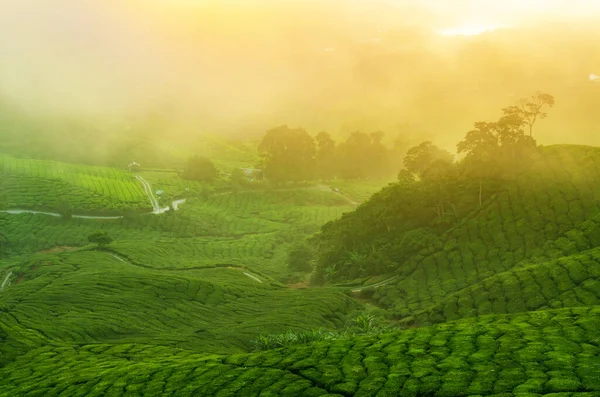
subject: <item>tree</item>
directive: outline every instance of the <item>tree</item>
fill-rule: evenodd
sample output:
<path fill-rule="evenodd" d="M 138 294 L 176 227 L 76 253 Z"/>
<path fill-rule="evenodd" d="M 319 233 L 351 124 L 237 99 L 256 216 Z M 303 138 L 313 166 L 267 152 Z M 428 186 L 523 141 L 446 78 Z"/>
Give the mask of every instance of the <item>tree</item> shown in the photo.
<path fill-rule="evenodd" d="M 99 247 L 104 247 L 110 244 L 113 240 L 107 233 L 103 231 L 99 231 L 92 234 L 88 236 L 88 242 L 98 244 Z"/>
<path fill-rule="evenodd" d="M 310 246 L 305 242 L 303 242 L 294 244 L 288 252 L 287 263 L 288 267 L 291 271 L 304 272 L 309 272 L 312 270 L 312 266 L 311 262 L 313 258 L 313 253 Z"/>
<path fill-rule="evenodd" d="M 389 173 L 390 167 L 390 154 L 388 150 L 382 142 L 384 135 L 383 131 L 376 131 L 369 134 L 370 140 L 370 144 L 367 149 L 370 162 L 369 160 L 367 171 L 370 176 L 383 176 Z"/>
<path fill-rule="evenodd" d="M 364 178 L 368 174 L 367 170 L 370 160 L 368 153 L 371 142 L 371 138 L 368 134 L 357 131 L 355 131 L 341 144 L 338 153 L 339 154 L 340 176 L 346 179 L 353 179 Z"/>
<path fill-rule="evenodd" d="M 71 203 L 68 199 L 64 198 L 65 199 L 61 199 L 58 205 L 57 212 L 66 220 L 71 220 L 73 215 L 73 208 Z"/>
<path fill-rule="evenodd" d="M 476 180 L 478 184 L 478 202 L 480 207 L 482 205 L 483 187 L 484 180 L 488 179 L 491 175 L 496 173 L 500 150 L 499 139 L 495 132 L 498 123 L 480 122 L 475 122 L 475 128 L 467 133 L 464 140 L 460 141 L 457 145 L 457 151 L 459 154 L 466 153 L 465 158 L 461 164 L 464 172 L 468 178 Z"/>
<path fill-rule="evenodd" d="M 186 167 L 183 172 L 182 177 L 183 179 L 207 182 L 217 178 L 218 172 L 212 161 L 204 157 L 194 156 L 188 160 Z"/>
<path fill-rule="evenodd" d="M 504 116 L 519 118 L 522 120 L 523 125 L 527 126 L 529 130 L 529 136 L 532 137 L 533 128 L 537 120 L 546 118 L 548 114 L 542 110 L 546 107 L 552 108 L 556 102 L 552 95 L 538 92 L 528 100 L 526 99 L 521 100 L 518 105 L 503 109 Z"/>
<path fill-rule="evenodd" d="M 7 210 L 9 205 L 8 196 L 6 193 L 2 192 L 0 192 L 0 211 L 3 210 Z"/>
<path fill-rule="evenodd" d="M 436 160 L 441 160 L 449 163 L 453 162 L 454 157 L 451 153 L 436 146 L 430 141 L 425 141 L 418 145 L 409 149 L 406 154 L 403 161 L 405 168 L 410 172 L 414 173 L 421 179 L 425 170 Z"/>
<path fill-rule="evenodd" d="M 314 140 L 304 129 L 291 129 L 287 125 L 283 125 L 270 130 L 266 133 L 259 145 L 258 149 L 264 174 L 267 179 L 275 183 L 279 183 L 289 181 L 306 181 L 312 179 L 314 166 L 315 146 Z"/>
<path fill-rule="evenodd" d="M 329 180 L 335 176 L 336 172 L 336 144 L 329 134 L 325 132 L 321 132 L 316 136 L 317 148 L 315 159 L 317 174 L 321 179 Z"/>

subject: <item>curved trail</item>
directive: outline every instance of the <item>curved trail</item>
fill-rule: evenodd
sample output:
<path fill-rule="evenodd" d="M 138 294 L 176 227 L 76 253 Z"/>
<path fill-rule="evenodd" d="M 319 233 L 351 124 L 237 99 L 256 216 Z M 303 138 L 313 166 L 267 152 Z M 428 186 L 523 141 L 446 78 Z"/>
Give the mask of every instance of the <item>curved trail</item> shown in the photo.
<path fill-rule="evenodd" d="M 260 283 L 262 283 L 262 281 L 257 277 L 249 273 L 245 272 L 243 272 L 243 274 L 249 277 L 250 278 L 251 278 Z"/>
<path fill-rule="evenodd" d="M 5 286 L 12 274 L 12 272 L 9 272 L 6 277 L 1 286 L 0 287 L 0 291 L 2 291 L 5 287 Z"/>
<path fill-rule="evenodd" d="M 159 214 L 166 211 L 166 209 L 161 209 L 157 199 L 153 194 L 151 186 L 148 181 L 147 181 L 142 177 L 140 175 L 136 175 L 135 178 L 142 183 L 144 190 L 146 194 L 150 200 L 153 210 L 152 213 L 155 214 Z"/>
<path fill-rule="evenodd" d="M 62 215 L 58 213 L 52 212 L 40 211 L 21 209 L 13 209 L 11 210 L 4 210 L 0 211 L 0 213 L 15 214 L 21 214 L 25 213 L 36 214 L 40 214 L 47 215 L 55 217 L 61 217 Z M 72 218 L 87 219 L 119 219 L 123 216 L 98 216 L 76 215 L 72 215 Z"/>
<path fill-rule="evenodd" d="M 133 266 L 148 268 L 155 270 L 165 270 L 170 271 L 177 270 L 181 271 L 190 270 L 205 270 L 217 268 L 224 268 L 220 266 L 214 267 L 205 266 L 198 268 L 181 268 L 177 269 L 167 268 L 157 268 L 142 266 L 131 262 L 122 258 L 116 254 L 110 252 L 110 255 L 119 261 L 126 264 Z M 259 277 L 248 272 L 242 271 L 243 274 L 252 279 L 262 284 L 263 282 Z M 227 268 L 242 270 L 246 268 L 241 267 L 237 267 L 231 266 Z"/>
<path fill-rule="evenodd" d="M 392 277 L 387 279 L 373 284 L 354 289 L 350 292 L 359 292 L 365 289 L 370 288 L 377 288 L 388 284 L 394 281 L 400 277 L 398 276 L 394 276 Z"/>
<path fill-rule="evenodd" d="M 346 200 L 349 204 L 356 206 L 360 205 L 360 203 L 354 200 L 340 192 L 335 190 L 330 186 L 329 186 L 321 184 L 314 187 L 314 189 L 317 189 L 323 191 L 330 191 Z"/>
<path fill-rule="evenodd" d="M 169 207 L 161 208 L 156 197 L 154 196 L 150 183 L 138 175 L 136 175 L 136 179 L 142 184 L 144 191 L 150 200 L 153 210 L 150 214 L 160 214 L 169 211 Z M 45 211 L 40 211 L 24 209 L 12 209 L 10 210 L 0 210 L 0 213 L 4 213 L 16 215 L 25 213 L 46 215 L 56 217 L 62 217 L 60 213 Z M 71 218 L 85 219 L 108 220 L 113 220 L 122 219 L 124 216 L 104 216 L 82 215 L 77 215 L 73 214 Z M 179 204 L 185 203 L 187 199 L 172 200 L 172 206 L 173 210 L 179 210 Z"/>

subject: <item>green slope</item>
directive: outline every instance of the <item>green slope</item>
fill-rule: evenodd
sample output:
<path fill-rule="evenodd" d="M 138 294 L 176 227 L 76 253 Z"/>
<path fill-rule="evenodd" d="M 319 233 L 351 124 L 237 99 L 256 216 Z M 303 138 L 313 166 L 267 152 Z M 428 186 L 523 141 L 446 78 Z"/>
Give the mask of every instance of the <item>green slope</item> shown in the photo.
<path fill-rule="evenodd" d="M 533 264 L 540 264 L 600 246 L 600 149 L 575 146 L 548 147 L 533 167 L 488 200 L 480 207 L 476 207 L 447 231 L 436 235 L 434 227 L 425 228 L 407 223 L 402 224 L 403 212 L 396 214 L 399 223 L 397 229 L 385 230 L 372 214 L 387 204 L 391 206 L 403 192 L 394 186 L 361 206 L 356 212 L 328 225 L 318 238 L 320 245 L 320 260 L 328 259 L 336 265 L 335 280 L 349 280 L 361 276 L 361 271 L 368 270 L 372 261 L 385 264 L 386 271 L 401 276 L 391 284 L 372 290 L 366 290 L 363 295 L 371 296 L 379 304 L 391 309 L 397 317 L 406 318 L 444 302 L 460 292 L 499 274 Z M 362 241 L 356 243 L 353 251 L 347 248 L 360 237 Z M 345 250 L 349 250 L 353 255 L 339 256 Z M 470 310 L 463 308 L 465 314 Z"/>
<path fill-rule="evenodd" d="M 441 322 L 455 320 L 459 318 L 495 313 L 500 314 L 568 307 L 581 307 L 600 305 L 600 247 L 580 254 L 566 257 L 546 263 L 521 267 L 497 274 L 447 297 L 427 311 L 414 314 L 410 321 L 425 322 Z"/>
<path fill-rule="evenodd" d="M 189 350 L 158 346 L 125 344 L 113 345 L 99 344 L 70 346 L 55 344 L 33 350 L 0 369 L 0 396 L 44 396 L 67 395 L 108 396 L 154 396 L 158 395 L 201 396 L 433 396 L 446 397 L 462 396 L 531 397 L 594 397 L 600 394 L 600 368 L 597 326 L 600 322 L 600 309 L 591 307 L 527 313 L 509 316 L 491 316 L 381 335 L 315 343 L 311 345 L 274 350 L 260 353 L 224 356 L 207 356 Z"/>
<path fill-rule="evenodd" d="M 575 146 L 548 146 L 532 167 L 488 195 L 480 207 L 470 186 L 460 190 L 466 211 L 442 226 L 428 213 L 421 224 L 409 212 L 432 210 L 419 207 L 418 193 L 398 184 L 387 187 L 353 212 L 348 199 L 319 186 L 263 191 L 207 192 L 199 185 L 180 210 L 169 214 L 130 216 L 118 221 L 64 220 L 38 215 L 0 215 L 0 231 L 5 239 L 4 257 L 0 261 L 0 283 L 12 271 L 9 285 L 0 294 L 0 396 L 104 395 L 113 396 L 197 395 L 208 396 L 391 396 L 600 397 L 600 149 Z M 328 340 L 250 354 L 253 339 L 265 334 L 315 329 L 340 330 L 365 311 L 383 314 L 393 327 L 364 336 L 341 332 L 326 335 Z M 327 272 L 331 286 L 296 289 L 283 286 L 287 248 L 330 222 L 314 237 L 318 274 Z M 185 186 L 172 175 L 153 174 L 153 183 L 164 185 L 167 197 L 176 197 Z M 86 236 L 101 229 L 117 239 L 103 251 L 87 246 Z M 366 198 L 373 186 L 348 183 L 339 185 L 348 198 Z M 381 281 L 393 276 L 391 283 L 351 292 L 357 285 Z M 402 207 L 414 192 L 415 207 Z"/>
<path fill-rule="evenodd" d="M 128 208 L 146 208 L 150 207 L 148 199 L 140 183 L 127 171 L 104 167 L 99 167 L 62 163 L 54 161 L 14 158 L 0 153 L 0 192 L 6 195 L 8 208 L 23 208 L 37 210 L 54 210 L 59 207 L 60 201 L 65 199 L 70 201 L 71 205 L 77 210 L 122 210 Z"/>
<path fill-rule="evenodd" d="M 134 266 L 116 258 L 110 252 L 92 251 L 75 251 L 58 254 L 38 254 L 10 269 L 13 274 L 12 284 L 0 293 L 0 329 L 15 322 L 20 326 L 51 341 L 78 344 L 101 343 L 145 343 L 186 347 L 201 352 L 238 352 L 250 348 L 250 341 L 262 333 L 282 332 L 288 329 L 335 328 L 343 326 L 347 314 L 359 308 L 358 304 L 343 294 L 327 289 L 313 289 L 293 290 L 273 285 L 266 279 L 258 277 L 262 283 L 244 273 L 248 270 L 229 267 L 211 269 L 179 271 L 153 270 Z M 0 351 L 7 355 L 16 354 L 19 349 L 3 352 L 3 344 Z M 21 341 L 13 336 L 9 341 Z"/>

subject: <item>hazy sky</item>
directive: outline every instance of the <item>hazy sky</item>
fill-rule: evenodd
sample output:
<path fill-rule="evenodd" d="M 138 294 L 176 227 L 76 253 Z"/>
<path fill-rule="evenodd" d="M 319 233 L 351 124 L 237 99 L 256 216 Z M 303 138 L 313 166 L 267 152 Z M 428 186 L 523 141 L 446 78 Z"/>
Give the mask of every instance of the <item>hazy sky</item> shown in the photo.
<path fill-rule="evenodd" d="M 99 113 L 160 108 L 169 104 L 178 109 L 189 109 L 213 123 L 232 126 L 255 122 L 261 125 L 286 121 L 311 125 L 346 124 L 382 114 L 384 108 L 409 103 L 416 93 L 428 91 L 419 82 L 454 84 L 437 75 L 431 64 L 413 68 L 420 78 L 401 77 L 397 68 L 384 69 L 392 48 L 405 48 L 427 42 L 426 35 L 413 39 L 396 41 L 385 33 L 406 26 L 418 27 L 427 32 L 462 25 L 509 25 L 522 26 L 543 20 L 591 19 L 600 17 L 600 1 L 594 0 L 316 0 L 32 0 L 3 0 L 0 15 L 0 94 L 29 108 L 54 111 Z M 387 49 L 378 53 L 362 44 L 376 45 L 384 36 Z M 452 42 L 437 46 L 436 52 L 454 51 Z M 595 70 L 582 70 L 582 76 L 600 72 L 600 63 Z M 411 50 L 411 56 L 431 48 L 420 47 Z M 357 109 L 362 111 L 355 119 L 338 116 L 345 114 L 357 115 Z M 370 111 L 367 104 L 377 104 L 377 110 Z"/>

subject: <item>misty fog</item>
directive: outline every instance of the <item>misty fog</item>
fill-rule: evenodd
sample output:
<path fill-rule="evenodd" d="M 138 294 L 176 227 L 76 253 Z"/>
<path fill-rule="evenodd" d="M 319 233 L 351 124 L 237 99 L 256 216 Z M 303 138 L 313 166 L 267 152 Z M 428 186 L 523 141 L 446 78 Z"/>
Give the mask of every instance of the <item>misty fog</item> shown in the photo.
<path fill-rule="evenodd" d="M 357 131 L 383 130 L 389 142 L 399 134 L 436 140 L 440 146 L 453 150 L 454 142 L 477 121 L 496 118 L 501 108 L 537 91 L 549 92 L 558 99 L 550 122 L 539 126 L 539 143 L 577 143 L 600 144 L 600 134 L 594 133 L 600 125 L 600 86 L 592 76 L 600 75 L 600 33 L 593 22 L 600 17 L 600 4 L 595 1 L 571 1 L 567 12 L 562 11 L 566 1 L 326 1 L 224 1 L 218 3 L 198 0 L 144 1 L 8 0 L 0 14 L 0 100 L 7 120 L 14 111 L 20 117 L 43 117 L 58 122 L 54 132 L 69 129 L 72 136 L 94 130 L 117 134 L 132 128 L 129 120 L 147 120 L 139 132 L 169 137 L 209 133 L 256 137 L 280 123 L 306 128 L 312 134 L 324 129 L 338 137 Z M 508 26 L 475 35 L 442 35 L 441 30 L 460 27 Z M 71 127 L 64 127 L 64 119 L 77 120 Z M 34 133 L 44 135 L 44 127 Z M 159 118 L 161 123 L 147 122 Z"/>

